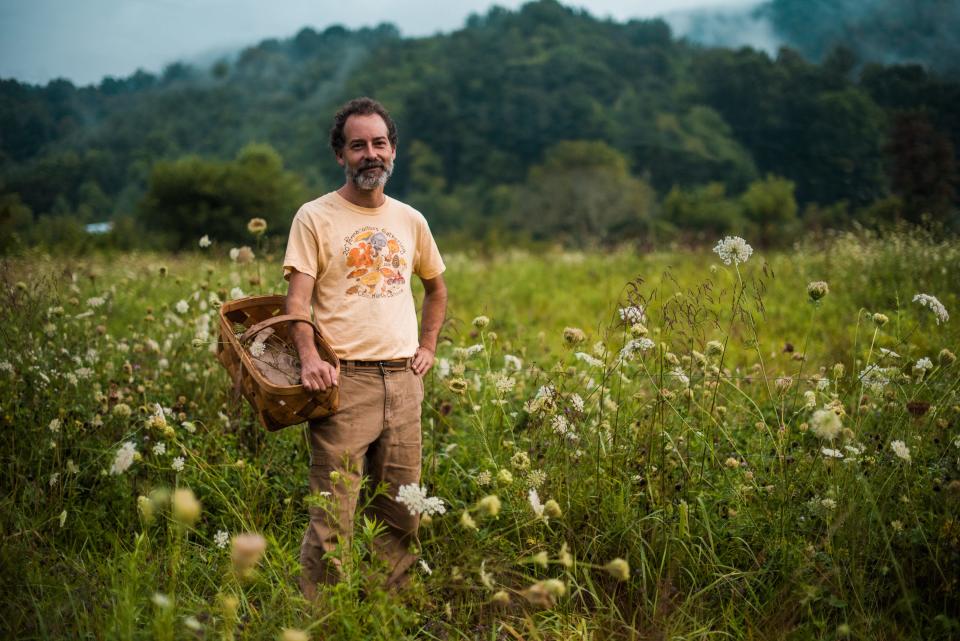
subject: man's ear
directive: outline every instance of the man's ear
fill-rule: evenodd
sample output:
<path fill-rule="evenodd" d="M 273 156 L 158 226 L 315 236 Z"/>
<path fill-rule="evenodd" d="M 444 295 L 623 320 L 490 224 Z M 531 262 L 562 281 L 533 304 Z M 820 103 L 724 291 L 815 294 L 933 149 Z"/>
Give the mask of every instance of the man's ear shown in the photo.
<path fill-rule="evenodd" d="M 342 150 L 340 151 L 335 152 L 335 157 L 339 165 L 343 166 L 344 162 Z"/>

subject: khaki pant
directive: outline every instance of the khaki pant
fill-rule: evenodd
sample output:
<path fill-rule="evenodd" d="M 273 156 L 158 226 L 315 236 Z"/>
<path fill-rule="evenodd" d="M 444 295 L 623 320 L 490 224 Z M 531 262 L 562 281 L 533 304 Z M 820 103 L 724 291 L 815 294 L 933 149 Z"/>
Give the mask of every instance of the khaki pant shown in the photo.
<path fill-rule="evenodd" d="M 395 500 L 399 486 L 419 482 L 421 455 L 421 406 L 424 394 L 423 380 L 411 370 L 382 370 L 376 367 L 357 367 L 345 363 L 340 372 L 340 409 L 336 414 L 310 423 L 311 462 L 309 478 L 311 493 L 327 493 L 324 507 L 310 507 L 310 523 L 303 538 L 300 555 L 301 568 L 300 587 L 307 599 L 315 599 L 317 583 L 333 584 L 340 579 L 340 559 L 321 557 L 336 548 L 339 538 L 346 542 L 351 538 L 362 475 L 368 475 L 367 488 L 372 491 L 381 482 L 387 482 L 387 493 L 374 498 L 367 511 L 368 515 L 385 524 L 386 532 L 375 541 L 374 551 L 389 567 L 388 587 L 404 582 L 406 572 L 417 558 L 409 550 L 416 536 L 420 519 Z M 330 476 L 334 470 L 341 476 L 334 482 Z"/>

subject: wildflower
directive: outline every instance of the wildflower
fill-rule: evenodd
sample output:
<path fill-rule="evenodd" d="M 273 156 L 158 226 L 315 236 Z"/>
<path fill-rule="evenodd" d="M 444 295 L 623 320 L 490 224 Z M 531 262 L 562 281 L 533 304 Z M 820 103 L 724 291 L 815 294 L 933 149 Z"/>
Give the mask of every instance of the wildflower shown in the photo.
<path fill-rule="evenodd" d="M 75 464 L 75 462 L 71 459 L 67 459 L 66 464 L 66 468 L 68 473 L 73 474 L 77 474 L 80 470 L 79 466 Z"/>
<path fill-rule="evenodd" d="M 670 376 L 676 379 L 679 384 L 684 387 L 689 386 L 690 380 L 689 378 L 681 368 L 676 367 L 669 372 Z"/>
<path fill-rule="evenodd" d="M 829 288 L 827 283 L 823 281 L 815 281 L 808 283 L 807 288 L 808 295 L 813 302 L 817 302 L 826 296 L 829 292 Z"/>
<path fill-rule="evenodd" d="M 619 315 L 621 320 L 625 323 L 629 325 L 641 324 L 646 322 L 646 319 L 643 307 L 637 306 L 629 306 L 624 308 L 619 308 Z"/>
<path fill-rule="evenodd" d="M 419 559 L 419 564 L 420 566 L 427 575 L 432 575 L 432 570 L 423 558 Z"/>
<path fill-rule="evenodd" d="M 804 404 L 807 409 L 813 409 L 816 407 L 817 403 L 816 393 L 811 390 L 806 390 L 803 395 L 804 397 Z"/>
<path fill-rule="evenodd" d="M 0 371 L 1 371 L 7 374 L 14 374 L 14 368 L 12 364 L 8 361 L 2 361 L 0 364 Z"/>
<path fill-rule="evenodd" d="M 254 253 L 251 248 L 247 246 L 244 246 L 240 248 L 232 248 L 229 253 L 230 259 L 239 264 L 245 264 L 253 261 L 255 257 Z"/>
<path fill-rule="evenodd" d="M 538 488 L 546 481 L 546 473 L 542 470 L 531 470 L 527 475 L 527 486 L 531 488 Z"/>
<path fill-rule="evenodd" d="M 182 456 L 178 456 L 173 459 L 171 464 L 171 468 L 176 472 L 182 472 L 185 466 L 185 461 Z"/>
<path fill-rule="evenodd" d="M 938 360 L 942 366 L 947 366 L 952 365 L 956 360 L 956 356 L 948 349 L 944 348 L 939 352 L 938 356 Z"/>
<path fill-rule="evenodd" d="M 468 530 L 477 530 L 477 526 L 475 521 L 469 513 L 468 511 L 464 510 L 461 515 L 460 522 L 461 526 Z"/>
<path fill-rule="evenodd" d="M 501 501 L 497 495 L 488 495 L 479 500 L 476 507 L 492 517 L 496 517 L 498 515 L 501 508 Z"/>
<path fill-rule="evenodd" d="M 466 391 L 469 387 L 469 385 L 465 379 L 457 377 L 450 380 L 447 385 L 450 390 L 456 393 L 462 393 Z"/>
<path fill-rule="evenodd" d="M 894 351 L 880 347 L 879 351 L 882 357 L 888 357 L 894 359 L 900 358 L 900 355 Z"/>
<path fill-rule="evenodd" d="M 172 513 L 175 519 L 182 524 L 191 525 L 196 522 L 200 515 L 201 509 L 201 504 L 196 498 L 192 490 L 188 488 L 179 488 L 174 491 L 171 503 L 172 509 Z"/>
<path fill-rule="evenodd" d="M 610 575 L 619 580 L 622 581 L 629 579 L 630 573 L 629 563 L 625 559 L 619 558 L 615 558 L 609 562 L 603 567 Z"/>
<path fill-rule="evenodd" d="M 498 471 L 497 476 L 497 482 L 502 485 L 510 485 L 513 481 L 513 475 L 507 468 L 503 468 Z"/>
<path fill-rule="evenodd" d="M 166 447 L 164 443 L 158 443 L 153 446 L 152 451 L 154 455 L 159 456 L 163 455 L 166 451 Z"/>
<path fill-rule="evenodd" d="M 259 341 L 254 341 L 251 345 L 249 349 L 250 354 L 257 358 L 261 358 L 266 350 L 264 343 Z"/>
<path fill-rule="evenodd" d="M 478 344 L 472 345 L 466 348 L 466 356 L 468 358 L 481 353 L 485 350 L 484 345 L 482 343 Z"/>
<path fill-rule="evenodd" d="M 625 360 L 628 359 L 637 353 L 647 351 L 655 347 L 655 343 L 648 338 L 643 337 L 629 340 L 620 351 L 620 358 Z"/>
<path fill-rule="evenodd" d="M 569 345 L 576 345 L 586 341 L 586 335 L 581 328 L 567 327 L 563 331 L 563 335 L 565 342 Z"/>
<path fill-rule="evenodd" d="M 200 238 L 198 243 L 200 248 L 208 248 L 212 243 L 208 235 L 205 235 Z"/>
<path fill-rule="evenodd" d="M 242 289 L 238 287 L 233 287 L 230 292 L 230 300 L 234 300 L 242 298 L 246 295 L 245 294 Z"/>
<path fill-rule="evenodd" d="M 834 449 L 823 447 L 820 452 L 826 457 L 829 458 L 835 458 L 840 459 L 844 458 L 843 454 L 839 451 Z"/>
<path fill-rule="evenodd" d="M 541 502 L 536 489 L 531 489 L 528 494 L 528 501 L 533 511 L 538 518 L 544 518 L 545 506 Z"/>
<path fill-rule="evenodd" d="M 884 314 L 880 313 L 873 313 L 872 318 L 873 322 L 879 327 L 886 325 L 889 321 L 889 317 Z"/>
<path fill-rule="evenodd" d="M 431 515 L 445 513 L 446 509 L 442 500 L 437 497 L 427 497 L 426 488 L 420 486 L 416 484 L 408 484 L 400 486 L 396 500 L 407 507 L 411 515 L 424 514 Z"/>
<path fill-rule="evenodd" d="M 713 250 L 726 265 L 744 263 L 749 259 L 753 251 L 752 247 L 742 238 L 737 236 L 728 236 L 717 243 Z"/>
<path fill-rule="evenodd" d="M 914 295 L 913 302 L 917 302 L 922 306 L 929 308 L 935 314 L 937 325 L 941 323 L 946 323 L 949 319 L 949 314 L 944 306 L 936 297 L 923 293 Z"/>
<path fill-rule="evenodd" d="M 248 577 L 259 562 L 265 551 L 267 543 L 262 535 L 255 533 L 242 533 L 233 537 L 231 541 L 231 560 L 234 570 L 242 577 Z"/>
<path fill-rule="evenodd" d="M 49 430 L 54 433 L 60 432 L 61 422 L 59 418 L 55 418 L 50 421 L 48 426 Z"/>
<path fill-rule="evenodd" d="M 561 547 L 558 557 L 560 564 L 567 568 L 573 567 L 573 557 L 569 552 L 567 543 L 565 541 Z"/>
<path fill-rule="evenodd" d="M 518 451 L 512 456 L 511 461 L 512 466 L 519 470 L 524 470 L 528 468 L 530 464 L 530 460 L 528 454 L 522 451 Z"/>
<path fill-rule="evenodd" d="M 551 420 L 551 426 L 554 432 L 562 436 L 567 434 L 569 430 L 569 426 L 566 417 L 562 414 L 558 414 Z"/>
<path fill-rule="evenodd" d="M 897 457 L 909 463 L 911 462 L 911 456 L 909 448 L 902 440 L 895 440 L 890 443 L 891 448 Z"/>
<path fill-rule="evenodd" d="M 740 464 L 739 460 L 733 457 L 728 457 L 724 464 L 727 468 L 734 469 L 738 468 Z"/>
<path fill-rule="evenodd" d="M 507 394 L 513 391 L 516 385 L 516 380 L 512 377 L 500 374 L 495 377 L 494 382 L 495 387 L 498 394 Z"/>
<path fill-rule="evenodd" d="M 890 525 L 893 530 L 898 533 L 903 531 L 903 523 L 899 520 L 891 521 Z"/>
<path fill-rule="evenodd" d="M 576 352 L 575 355 L 576 358 L 584 362 L 588 365 L 592 367 L 602 367 L 604 362 L 600 360 L 589 354 L 585 352 Z"/>
<path fill-rule="evenodd" d="M 87 299 L 86 303 L 87 307 L 95 309 L 105 304 L 106 300 L 105 295 L 100 297 L 92 297 Z"/>
<path fill-rule="evenodd" d="M 640 337 L 644 336 L 648 333 L 648 329 L 644 324 L 640 323 L 636 323 L 632 325 L 631 324 L 629 332 L 632 337 Z"/>
<path fill-rule="evenodd" d="M 576 412 L 581 413 L 584 411 L 585 406 L 583 398 L 579 394 L 575 393 L 570 396 L 570 401 L 571 405 Z"/>
<path fill-rule="evenodd" d="M 310 641 L 310 637 L 307 632 L 299 629 L 289 628 L 284 628 L 279 641 Z"/>
<path fill-rule="evenodd" d="M 822 440 L 832 441 L 839 435 L 842 429 L 842 425 L 839 414 L 829 409 L 823 409 L 815 412 L 811 418 L 811 430 L 816 436 Z"/>
<path fill-rule="evenodd" d="M 189 310 L 189 306 L 186 300 L 181 299 L 181 300 L 177 302 L 175 306 L 175 310 L 181 315 L 186 314 Z"/>
<path fill-rule="evenodd" d="M 472 322 L 473 326 L 479 329 L 485 328 L 491 322 L 488 316 L 481 315 L 474 318 Z"/>
<path fill-rule="evenodd" d="M 543 608 L 552 608 L 556 603 L 556 599 L 563 596 L 566 592 L 566 586 L 562 581 L 555 579 L 546 579 L 548 580 L 538 581 L 522 592 L 523 596 L 532 604 Z"/>
<path fill-rule="evenodd" d="M 502 606 L 507 606 L 510 602 L 510 598 L 508 593 L 503 590 L 499 590 L 493 594 L 491 598 L 491 602 L 497 605 Z"/>
<path fill-rule="evenodd" d="M 860 372 L 859 377 L 864 385 L 868 387 L 876 393 L 879 393 L 884 387 L 890 383 L 889 377 L 886 371 L 874 364 L 865 368 Z"/>
<path fill-rule="evenodd" d="M 544 513 L 547 517 L 558 518 L 562 517 L 562 510 L 559 504 L 556 500 L 552 499 L 548 499 L 544 505 Z"/>
<path fill-rule="evenodd" d="M 58 473 L 60 472 L 55 472 L 50 475 L 49 480 L 49 487 L 53 487 L 58 483 L 60 474 Z"/>
<path fill-rule="evenodd" d="M 931 360 L 926 357 L 922 357 L 924 358 L 919 359 L 914 366 L 914 371 L 920 370 L 921 373 L 927 370 L 933 370 L 934 366 Z"/>
<path fill-rule="evenodd" d="M 491 473 L 487 470 L 483 470 L 477 474 L 476 480 L 478 485 L 483 486 L 489 485 L 492 481 L 492 477 Z"/>
<path fill-rule="evenodd" d="M 505 368 L 511 367 L 518 371 L 522 370 L 522 360 L 516 356 L 507 353 L 504 357 L 504 362 Z"/>
<path fill-rule="evenodd" d="M 247 225 L 248 232 L 249 232 L 255 236 L 261 236 L 267 229 L 267 222 L 263 218 L 255 217 L 250 220 Z"/>
<path fill-rule="evenodd" d="M 117 452 L 113 463 L 110 470 L 111 474 L 119 475 L 126 471 L 133 464 L 136 453 L 136 445 L 132 442 L 126 442 Z"/>
<path fill-rule="evenodd" d="M 219 530 L 214 537 L 214 542 L 216 546 L 220 549 L 225 549 L 229 541 L 229 535 L 227 531 L 223 530 Z"/>
<path fill-rule="evenodd" d="M 836 507 L 836 500 L 829 498 L 825 498 L 820 501 L 823 508 L 830 510 L 834 510 Z"/>
<path fill-rule="evenodd" d="M 157 592 L 152 595 L 151 600 L 154 604 L 156 606 L 161 609 L 168 609 L 173 606 L 171 599 L 167 595 Z"/>
<path fill-rule="evenodd" d="M 792 386 L 793 382 L 792 377 L 780 377 L 775 380 L 775 386 L 778 391 L 783 392 L 787 391 Z"/>

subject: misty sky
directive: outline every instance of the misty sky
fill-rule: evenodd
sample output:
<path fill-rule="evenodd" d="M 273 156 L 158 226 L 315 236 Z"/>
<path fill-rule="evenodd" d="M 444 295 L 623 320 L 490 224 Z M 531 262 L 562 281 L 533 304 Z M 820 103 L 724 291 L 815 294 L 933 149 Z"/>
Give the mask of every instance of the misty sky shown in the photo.
<path fill-rule="evenodd" d="M 78 84 L 96 83 L 106 75 L 125 76 L 139 68 L 158 73 L 169 61 L 213 58 L 218 54 L 251 45 L 267 37 L 289 38 L 306 25 L 319 30 L 336 23 L 353 28 L 392 21 L 405 36 L 428 35 L 461 27 L 469 13 L 483 13 L 493 4 L 516 9 L 523 0 L 445 0 L 370 0 L 360 3 L 326 0 L 65 0 L 0 0 L 0 78 L 13 78 L 33 83 L 43 83 L 55 77 L 65 77 Z M 586 8 L 592 15 L 623 20 L 635 17 L 648 17 L 697 8 L 755 5 L 757 0 L 572 0 L 566 4 Z"/>

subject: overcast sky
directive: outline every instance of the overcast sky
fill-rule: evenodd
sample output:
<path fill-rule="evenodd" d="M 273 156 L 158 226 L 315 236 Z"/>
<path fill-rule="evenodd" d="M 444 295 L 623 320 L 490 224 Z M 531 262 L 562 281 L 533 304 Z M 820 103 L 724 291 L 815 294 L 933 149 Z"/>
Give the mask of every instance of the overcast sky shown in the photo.
<path fill-rule="evenodd" d="M 268 37 L 289 38 L 306 25 L 319 30 L 336 23 L 353 28 L 392 21 L 405 36 L 427 35 L 459 29 L 471 13 L 483 13 L 494 4 L 514 9 L 524 3 L 520 0 L 442 0 L 369 0 L 361 3 L 321 0 L 0 0 L 0 78 L 14 78 L 33 83 L 44 83 L 53 78 L 65 77 L 77 84 L 98 83 L 105 75 L 126 76 L 139 68 L 158 73 L 168 63 L 181 59 L 208 58 L 217 53 L 243 48 Z M 659 15 L 696 8 L 756 4 L 756 0 L 574 0 L 566 4 L 585 8 L 597 17 L 612 17 L 619 20 Z"/>

